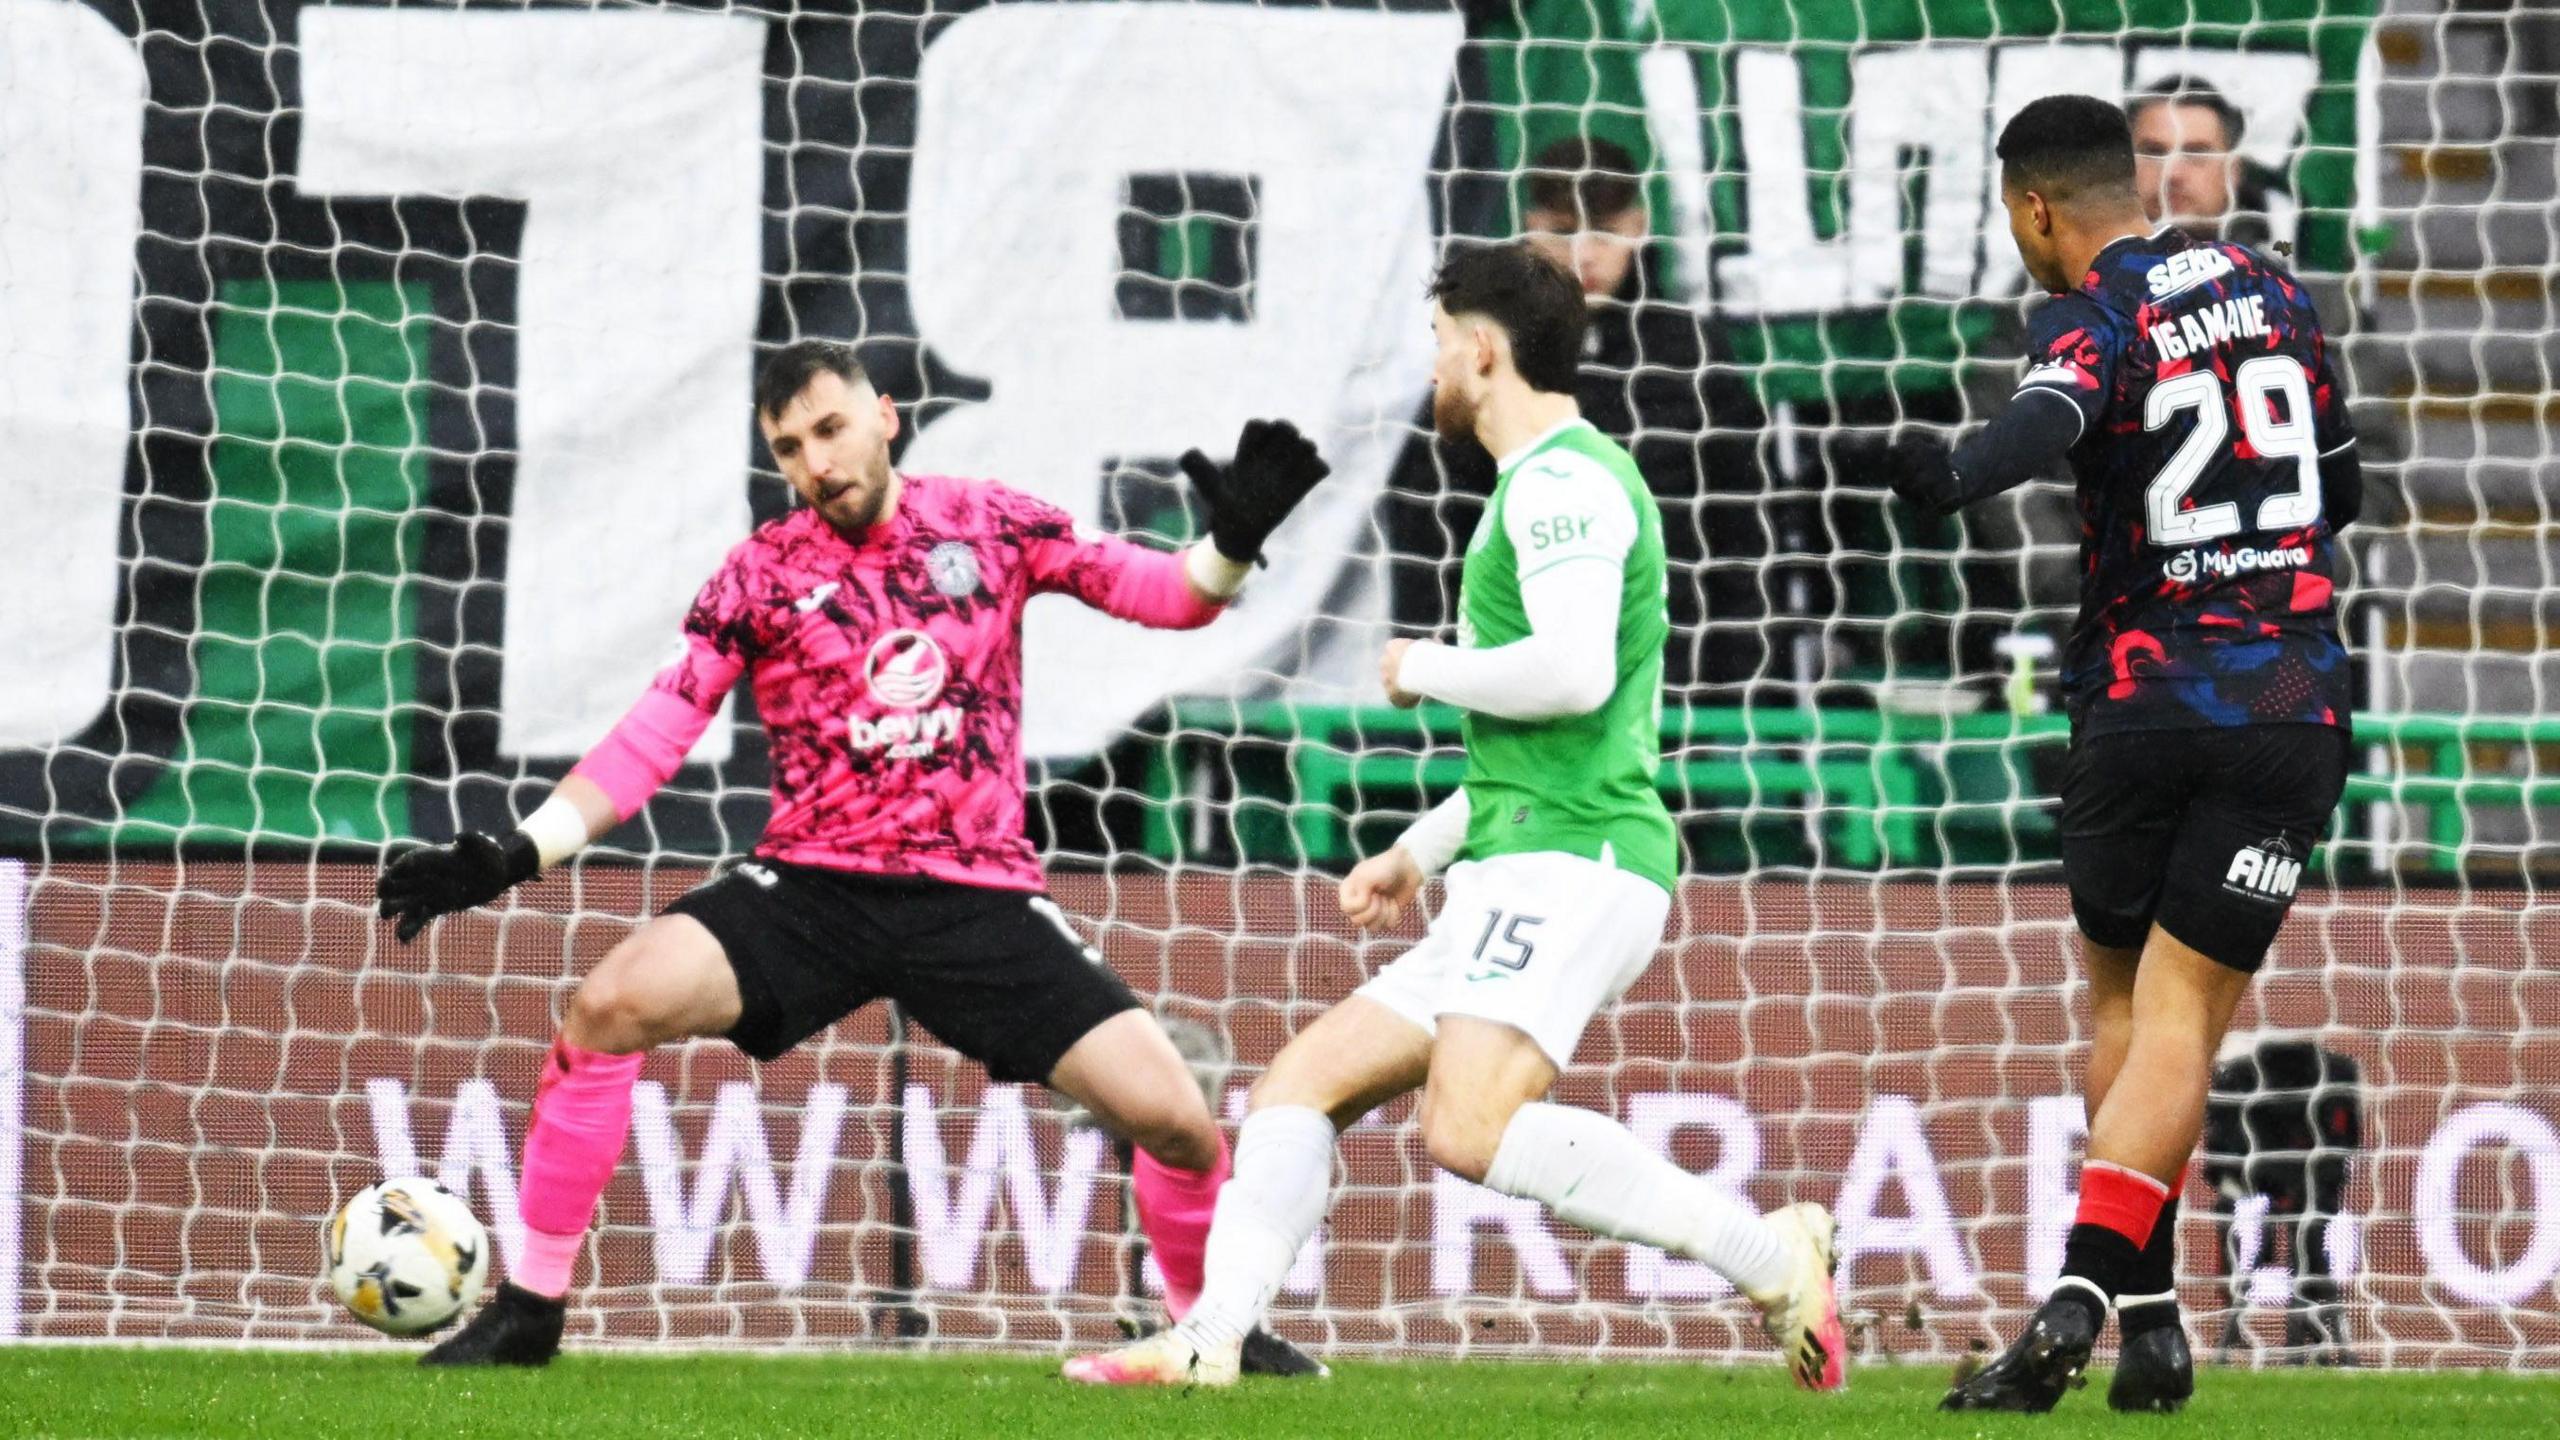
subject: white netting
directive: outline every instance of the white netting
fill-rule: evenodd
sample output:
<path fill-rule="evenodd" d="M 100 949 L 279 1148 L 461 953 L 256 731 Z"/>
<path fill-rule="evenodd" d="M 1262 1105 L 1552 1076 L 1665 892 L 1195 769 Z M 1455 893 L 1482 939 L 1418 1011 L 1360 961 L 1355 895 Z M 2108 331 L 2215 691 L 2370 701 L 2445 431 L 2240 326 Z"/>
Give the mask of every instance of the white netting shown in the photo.
<path fill-rule="evenodd" d="M 2345 342 L 2372 493 L 2350 547 L 2368 766 L 2242 1025 L 2264 1103 L 2223 1128 L 2232 1196 L 2189 1192 L 2185 1290 L 2205 1344 L 2343 1343 L 2378 1362 L 2546 1365 L 2560 1354 L 2560 984 L 2552 970 L 2547 693 L 2558 15 L 2407 4 L 1949 3 L 1095 4 L 523 8 L 0 0 L 0 537 L 0 1159 L 0 1335 L 347 1338 L 318 1285 L 318 1217 L 388 1168 L 436 1170 L 505 1219 L 529 1088 L 571 978 L 761 825 L 765 750 L 742 705 L 644 817 L 583 865 L 399 949 L 365 903 L 384 846 L 510 823 L 639 690 L 721 550 L 784 502 L 745 418 L 756 347 L 807 334 L 854 338 L 911 427 L 902 464 L 1004 476 L 1112 529 L 1188 532 L 1170 457 L 1275 412 L 1317 431 L 1337 472 L 1237 614 L 1195 637 L 1141 637 L 1045 601 L 1028 633 L 1037 820 L 1060 898 L 1139 987 L 1255 1065 L 1396 947 L 1355 941 L 1333 913 L 1329 877 L 1451 782 L 1450 731 L 1374 707 L 1368 659 L 1389 627 L 1435 627 L 1486 476 L 1419 440 L 1427 356 L 1419 287 L 1439 239 L 1509 232 L 1546 195 L 1521 176 L 1574 137 L 1623 149 L 1656 236 L 1590 361 L 1585 400 L 1630 439 L 1665 505 L 1678 615 L 1666 744 L 1693 872 L 1657 969 L 1591 1036 L 1563 1088 L 1766 1202 L 1813 1197 L 1847 1219 L 1849 1296 L 1877 1353 L 1951 1355 L 2008 1324 L 2059 1263 L 2085 1026 L 2050 855 L 2060 729 L 2030 643 L 2068 623 L 2075 543 L 2051 486 L 1933 531 L 1883 503 L 1896 423 L 1959 421 L 2012 377 L 2021 280 L 1989 196 L 1988 139 L 2035 94 L 2209 81 L 2245 115 L 2240 223 L 2286 245 Z M 1057 1345 L 1149 1308 L 1112 1151 L 872 1011 L 760 1071 L 716 1043 L 656 1055 L 579 1294 L 582 1332 L 618 1340 Z M 1345 1140 L 1347 1190 L 1283 1303 L 1282 1328 L 1344 1350 L 1759 1353 L 1740 1307 L 1691 1265 L 1556 1234 L 1518 1207 L 1429 1173 L 1402 1104 Z"/>

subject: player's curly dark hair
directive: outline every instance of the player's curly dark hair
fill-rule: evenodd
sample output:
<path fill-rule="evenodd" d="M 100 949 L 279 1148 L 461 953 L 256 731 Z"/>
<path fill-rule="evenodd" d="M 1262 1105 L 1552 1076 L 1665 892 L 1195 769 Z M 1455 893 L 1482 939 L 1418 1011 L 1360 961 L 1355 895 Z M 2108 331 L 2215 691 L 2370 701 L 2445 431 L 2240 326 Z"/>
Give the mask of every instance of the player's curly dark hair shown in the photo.
<path fill-rule="evenodd" d="M 774 420 L 821 373 L 835 373 L 850 387 L 867 382 L 867 372 L 852 344 L 826 339 L 803 339 L 781 347 L 763 364 L 753 388 L 757 415 Z"/>
<path fill-rule="evenodd" d="M 2057 203 L 2082 197 L 2131 199 L 2135 187 L 2135 166 L 2130 127 L 2123 107 L 2085 94 L 2041 97 L 2025 106 L 2003 128 L 1996 147 L 2005 187 L 2036 192 Z"/>
<path fill-rule="evenodd" d="M 1571 394 L 1578 374 L 1587 307 L 1578 282 L 1564 268 L 1523 241 L 1464 245 L 1452 248 L 1427 292 L 1452 316 L 1479 315 L 1501 326 L 1510 338 L 1515 369 L 1534 390 Z"/>

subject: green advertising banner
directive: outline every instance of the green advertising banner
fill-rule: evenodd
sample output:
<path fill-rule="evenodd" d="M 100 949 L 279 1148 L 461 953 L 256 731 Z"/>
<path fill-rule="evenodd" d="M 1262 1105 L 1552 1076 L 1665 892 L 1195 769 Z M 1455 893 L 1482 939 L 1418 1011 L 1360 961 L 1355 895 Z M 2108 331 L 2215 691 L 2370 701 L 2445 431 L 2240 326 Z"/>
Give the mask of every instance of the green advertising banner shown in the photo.
<path fill-rule="evenodd" d="M 329 5 L 299 18 L 295 85 L 156 64 L 76 5 L 41 21 L 78 114 L 31 88 L 0 92 L 0 111 L 62 120 L 62 144 L 14 151 L 61 199 L 0 214 L 19 272 L 10 344 L 12 519 L 38 536 L 0 613 L 0 847 L 356 845 L 506 825 L 646 687 L 693 591 L 729 542 L 785 503 L 760 461 L 745 400 L 758 346 L 791 334 L 851 334 L 910 419 L 906 466 L 1008 478 L 1109 529 L 1189 534 L 1170 458 L 1264 413 L 1322 417 L 1335 472 L 1253 593 L 1216 634 L 1132 633 L 1064 606 L 1032 614 L 1025 747 L 1095 797 L 1143 788 L 1100 764 L 1171 700 L 1335 692 L 1371 607 L 1372 533 L 1429 372 L 1419 293 L 1441 228 L 1478 229 L 1520 167 L 1560 137 L 1611 138 L 1642 164 L 1673 287 L 1718 320 L 1729 358 L 1809 427 L 1875 423 L 1843 403 L 1946 388 L 2002 353 L 1991 340 L 2025 286 L 1998 222 L 1990 140 L 2027 99 L 2065 89 L 2124 95 L 2178 74 L 2209 79 L 2248 116 L 2245 157 L 2270 182 L 2269 225 L 2313 271 L 2349 266 L 2371 1 L 2256 0 L 2238 21 L 2205 0 L 1546 0 L 1363 12 L 1298 6 L 983 5 L 963 0 L 914 33 L 851 24 L 837 38 L 879 91 L 880 113 L 814 105 L 781 140 L 761 14 L 407 12 Z M 765 759 L 743 706 L 717 725 L 629 840 L 699 855 L 735 851 L 763 818 Z M 576 48 L 581 95 L 517 124 L 489 107 L 523 90 L 481 41 L 521 25 Z M 1853 618 L 1966 603 L 1909 566 L 1892 587 L 1862 561 L 1836 566 Z M 216 114 L 293 119 L 295 144 L 268 145 L 261 121 L 189 136 L 141 117 L 204 103 Z M 208 25 L 252 52 L 277 31 L 256 3 L 207 0 Z M 1165 90 L 1213 39 L 1257 80 Z M 1845 509 L 1828 517 L 1862 553 L 1900 544 Z M 698 77 L 698 86 L 642 83 L 638 58 Z M 536 43 L 496 52 L 547 79 Z M 1107 125 L 1122 149 L 1099 153 L 1078 129 Z"/>
<path fill-rule="evenodd" d="M 2241 154 L 2272 189 L 2272 230 L 2308 271 L 2351 266 L 2359 60 L 2376 10 L 2372 0 L 2259 0 L 2247 5 L 2178 0 L 1529 0 L 1494 35 L 1488 81 L 1506 110 L 1504 157 L 1517 167 L 1558 139 L 1582 134 L 1619 143 L 1653 174 L 1654 228 L 1678 253 L 1677 282 L 1692 301 L 1729 319 L 1738 361 L 1756 365 L 1767 398 L 1812 403 L 1948 386 L 2000 318 L 2022 281 L 1999 224 L 1992 142 L 2006 118 L 2036 96 L 2065 91 L 2122 97 L 2170 76 L 2198 77 L 2223 92 L 2248 118 Z"/>

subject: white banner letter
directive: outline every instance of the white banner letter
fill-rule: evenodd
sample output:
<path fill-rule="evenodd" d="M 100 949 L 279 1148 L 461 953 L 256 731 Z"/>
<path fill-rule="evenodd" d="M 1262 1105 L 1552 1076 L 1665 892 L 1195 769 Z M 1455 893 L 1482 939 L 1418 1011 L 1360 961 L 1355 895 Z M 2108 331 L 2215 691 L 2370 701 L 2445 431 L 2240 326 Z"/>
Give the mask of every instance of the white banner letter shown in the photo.
<path fill-rule="evenodd" d="M 2038 1097 L 2030 1101 L 2027 1206 L 2026 1280 L 2029 1293 L 2039 1299 L 2049 1294 L 2060 1275 L 2068 1233 L 2075 1216 L 2078 1198 L 2076 1155 L 2078 1143 L 2086 1134 L 2085 1103 L 2074 1096 Z"/>
<path fill-rule="evenodd" d="M 1032 1283 L 1052 1292 L 1071 1283 L 1079 1256 L 1103 1148 L 1103 1137 L 1088 1128 L 1067 1135 L 1055 1198 L 1044 1194 L 1028 1116 L 1018 1085 L 991 1085 L 978 1102 L 976 1125 L 955 1193 L 930 1090 L 910 1084 L 904 1098 L 904 1147 L 921 1264 L 926 1284 L 949 1290 L 972 1285 L 998 1179 L 1002 1177 Z"/>
<path fill-rule="evenodd" d="M 1979 1293 L 1975 1277 L 1959 1237 L 1917 1109 L 1907 1096 L 1877 1096 L 1865 1117 L 1836 1209 L 1840 1225 L 1839 1267 L 1844 1285 L 1858 1255 L 1917 1252 L 1930 1272 L 1935 1293 L 1944 1298 L 1965 1298 Z M 1880 1216 L 1875 1212 L 1887 1182 L 1899 1181 L 1908 1216 Z"/>
<path fill-rule="evenodd" d="M 1725 1096 L 1708 1094 L 1644 1093 L 1629 1098 L 1627 1127 L 1635 1137 L 1668 1156 L 1674 1134 L 1686 1126 L 1711 1129 L 1718 1138 L 1715 1165 L 1700 1177 L 1747 1205 L 1746 1184 L 1758 1166 L 1761 1144 L 1757 1122 L 1741 1104 Z M 1655 1247 L 1630 1244 L 1626 1252 L 1627 1291 L 1633 1296 L 1660 1298 L 1714 1297 L 1732 1293 L 1733 1286 L 1703 1262 L 1669 1256 Z"/>
<path fill-rule="evenodd" d="M 597 740 L 645 686 L 666 654 L 694 592 L 749 525 L 745 469 L 753 336 L 760 289 L 765 23 L 755 18 L 654 11 L 482 12 L 308 5 L 299 12 L 303 114 L 299 183 L 308 195 L 498 196 L 527 202 L 518 287 L 517 462 L 508 538 L 500 748 L 517 756 L 575 756 Z M 728 754 L 729 726 L 715 722 L 692 753 L 707 760 Z"/>
<path fill-rule="evenodd" d="M 1560 1296 L 1574 1293 L 1574 1279 L 1556 1240 L 1544 1223 L 1545 1208 L 1533 1199 L 1509 1197 L 1468 1182 L 1444 1171 L 1434 1172 L 1432 1278 L 1437 1293 L 1462 1294 L 1472 1289 L 1474 1250 L 1479 1226 L 1498 1226 L 1513 1249 L 1529 1289 L 1539 1295 Z"/>
<path fill-rule="evenodd" d="M 484 1079 L 467 1080 L 457 1088 L 438 1164 L 431 1173 L 421 1162 L 412 1137 L 404 1085 L 396 1079 L 375 1078 L 366 1087 L 377 1152 L 386 1179 L 429 1174 L 448 1189 L 469 1200 L 475 1171 L 484 1185 L 481 1215 L 498 1239 L 502 1260 L 512 1267 L 520 1253 L 523 1232 L 514 1164 L 515 1152 L 508 1142 L 501 1103 L 492 1083 Z"/>
<path fill-rule="evenodd" d="M 1922 239 L 1918 294 L 1970 297 L 1974 282 L 1980 200 L 1986 188 L 1988 151 L 1983 123 L 1990 87 L 1988 54 L 1982 46 L 1932 44 L 1863 51 L 1852 63 L 1854 89 L 1847 231 L 1851 260 L 1851 303 L 1880 306 L 1903 292 L 1905 236 L 1903 155 L 1915 151 L 1926 153 L 1923 213 L 1916 217 Z"/>
<path fill-rule="evenodd" d="M 1090 754 L 1165 696 L 1250 684 L 1239 668 L 1283 645 L 1294 646 L 1370 530 L 1371 511 L 1426 386 L 1431 353 L 1422 287 L 1432 258 L 1426 175 L 1461 31 L 1457 16 L 1173 4 L 988 5 L 951 23 L 922 57 L 908 235 L 909 288 L 921 334 L 952 367 L 992 382 L 993 399 L 939 418 L 903 457 L 908 469 L 995 477 L 1094 522 L 1106 459 L 1170 458 L 1193 446 L 1223 456 L 1248 417 L 1291 417 L 1318 439 L 1334 472 L 1276 537 L 1243 603 L 1203 632 L 1141 631 L 1068 602 L 1034 606 L 1025 619 L 1024 751 L 1034 757 Z M 1214 174 L 1253 182 L 1251 314 L 1240 322 L 1119 319 L 1115 306 L 1119 222 L 1130 176 Z"/>
<path fill-rule="evenodd" d="M 2415 1179 L 2411 1207 L 2431 1274 L 2456 1295 L 2479 1304 L 2509 1306 L 2525 1304 L 2545 1289 L 2560 1270 L 2560 1217 L 2549 1213 L 2560 1204 L 2560 1134 L 2538 1113 L 2513 1105 L 2493 1102 L 2472 1105 L 2456 1113 L 2425 1145 Z M 2457 1182 L 2461 1166 L 2472 1150 L 2501 1143 L 2522 1155 L 2531 1179 L 2532 1236 L 2523 1254 L 2502 1265 L 2484 1266 L 2471 1258 L 2459 1228 L 2464 1215 Z"/>
<path fill-rule="evenodd" d="M 711 1248 L 735 1182 L 743 1190 L 764 1279 L 787 1288 L 807 1281 L 847 1103 L 844 1086 L 822 1082 L 812 1086 L 801 1110 L 801 1128 L 787 1204 L 781 1198 L 755 1092 L 747 1083 L 731 1081 L 720 1086 L 697 1165 L 689 1205 L 682 1179 L 683 1163 L 664 1086 L 654 1081 L 635 1086 L 633 1140 L 650 1206 L 655 1256 L 661 1282 L 699 1284 L 707 1273 Z"/>
<path fill-rule="evenodd" d="M 96 720 L 111 698 L 119 575 L 118 532 L 132 419 L 128 385 L 146 81 L 143 61 L 105 16 L 85 5 L 47 0 L 0 0 L 0 285 L 0 494 L 6 494 L 14 543 L 0 569 L 0 749 L 55 744 Z"/>

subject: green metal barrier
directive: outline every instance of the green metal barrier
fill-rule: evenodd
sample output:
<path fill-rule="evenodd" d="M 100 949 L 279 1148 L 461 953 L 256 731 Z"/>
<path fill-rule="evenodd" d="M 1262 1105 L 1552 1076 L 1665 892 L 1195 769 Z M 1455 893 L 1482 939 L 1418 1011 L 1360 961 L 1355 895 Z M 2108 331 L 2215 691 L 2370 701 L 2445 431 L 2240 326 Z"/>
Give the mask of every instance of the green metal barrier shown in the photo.
<path fill-rule="evenodd" d="M 1681 820 L 1754 818 L 1799 821 L 1822 864 L 1847 869 L 2002 866 L 2054 858 L 2054 800 L 2069 724 L 2059 715 L 2014 716 L 2004 711 L 1953 716 L 1830 709 L 1731 707 L 1666 712 L 1658 787 Z M 1157 859 L 1180 860 L 1211 788 L 1229 792 L 1234 857 L 1245 862 L 1339 867 L 1357 857 L 1354 831 L 1365 814 L 1413 814 L 1452 793 L 1466 769 L 1455 709 L 1191 700 L 1176 704 L 1145 781 L 1147 847 Z M 2424 810 L 2424 840 L 2407 846 L 2415 869 L 2459 871 L 2473 811 L 2560 804 L 2560 778 L 2473 773 L 2473 746 L 2560 746 L 2560 719 L 2410 714 L 2358 717 L 2357 742 L 2391 757 L 2384 770 L 2350 775 L 2344 805 L 2394 804 Z M 1221 773 L 1206 787 L 1198 783 L 1203 765 Z"/>
<path fill-rule="evenodd" d="M 2388 773 L 2351 772 L 2343 801 L 2348 806 L 2382 802 L 2425 808 L 2429 813 L 2422 868 L 2450 873 L 2459 871 L 2469 837 L 2466 817 L 2474 807 L 2525 808 L 2560 805 L 2560 778 L 2474 774 L 2470 746 L 2538 747 L 2560 745 L 2560 720 L 2531 717 L 2484 717 L 2421 713 L 2357 717 L 2356 732 L 2359 745 L 2385 745 L 2399 753 Z"/>

